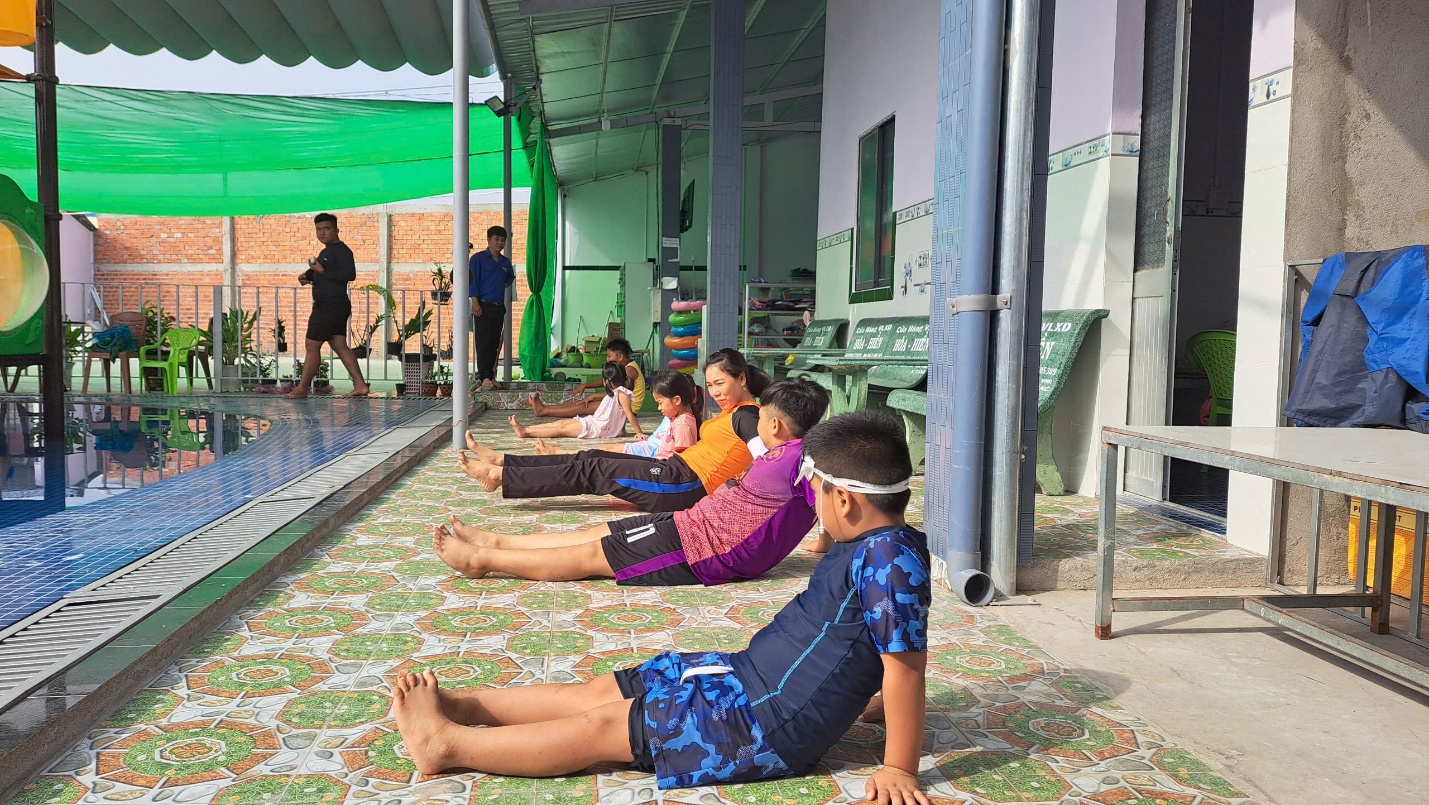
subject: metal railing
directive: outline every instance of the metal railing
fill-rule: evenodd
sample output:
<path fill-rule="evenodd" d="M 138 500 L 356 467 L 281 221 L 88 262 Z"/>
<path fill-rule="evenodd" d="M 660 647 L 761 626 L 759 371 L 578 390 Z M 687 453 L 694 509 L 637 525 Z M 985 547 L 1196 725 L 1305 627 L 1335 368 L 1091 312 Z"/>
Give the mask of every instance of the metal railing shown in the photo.
<path fill-rule="evenodd" d="M 229 356 L 226 372 L 215 365 L 205 346 L 194 362 L 201 383 L 204 371 L 210 371 L 216 388 L 231 391 L 269 380 L 297 377 L 298 363 L 304 359 L 304 333 L 312 307 L 311 290 L 300 286 L 221 286 L 172 283 L 113 282 L 85 283 L 65 282 L 62 290 L 66 315 L 72 323 L 83 323 L 91 331 L 103 329 L 117 312 L 145 312 L 150 317 L 149 341 L 157 339 L 154 331 L 193 325 L 211 333 L 213 322 L 222 320 L 219 299 L 231 316 L 236 309 L 254 320 L 244 349 L 218 340 L 217 348 Z M 428 377 L 436 366 L 451 367 L 453 351 L 453 308 L 465 310 L 459 299 L 438 300 L 432 290 L 390 289 L 391 309 L 383 294 L 363 286 L 348 289 L 352 307 L 347 343 L 357 352 L 359 367 L 369 381 L 385 383 Z M 424 309 L 430 313 L 430 324 L 419 333 L 399 342 L 397 332 Z M 323 349 L 323 360 L 329 365 L 329 378 L 347 378 L 341 363 L 331 349 Z M 468 349 L 470 373 L 475 371 L 475 349 Z"/>

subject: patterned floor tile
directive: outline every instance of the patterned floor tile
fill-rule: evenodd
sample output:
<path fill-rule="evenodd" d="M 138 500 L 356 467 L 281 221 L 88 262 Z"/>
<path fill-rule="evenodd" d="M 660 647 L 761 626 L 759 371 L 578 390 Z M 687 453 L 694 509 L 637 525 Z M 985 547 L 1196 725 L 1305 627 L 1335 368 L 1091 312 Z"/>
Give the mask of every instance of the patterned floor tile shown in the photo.
<path fill-rule="evenodd" d="M 665 648 L 737 650 L 800 589 L 818 558 L 799 550 L 766 578 L 714 588 L 621 588 L 609 582 L 541 583 L 499 578 L 472 580 L 451 576 L 430 551 L 430 530 L 453 513 L 514 532 L 576 529 L 627 514 L 600 498 L 502 502 L 472 487 L 443 452 L 412 473 L 122 707 L 20 794 L 17 803 L 210 802 L 237 805 L 480 803 L 723 803 L 796 805 L 858 801 L 883 749 L 884 729 L 878 724 L 855 724 L 810 777 L 769 783 L 658 793 L 650 776 L 614 768 L 557 780 L 523 780 L 470 773 L 424 778 L 416 773 L 389 715 L 392 675 L 430 667 L 448 687 L 582 681 L 638 662 Z M 1245 803 L 1245 794 L 1192 755 L 1102 694 L 986 610 L 971 610 L 938 588 L 930 632 L 929 701 L 921 776 L 933 802 L 964 805 L 1011 802 L 1093 805 Z M 1147 536 L 1135 546 L 1192 553 L 1219 550 L 1191 534 L 1158 533 L 1155 520 L 1132 517 L 1125 523 Z M 1080 536 L 1088 506 L 1079 498 L 1059 498 L 1038 508 L 1045 527 Z M 480 438 L 501 449 L 524 449 L 501 417 L 488 414 L 473 425 Z"/>

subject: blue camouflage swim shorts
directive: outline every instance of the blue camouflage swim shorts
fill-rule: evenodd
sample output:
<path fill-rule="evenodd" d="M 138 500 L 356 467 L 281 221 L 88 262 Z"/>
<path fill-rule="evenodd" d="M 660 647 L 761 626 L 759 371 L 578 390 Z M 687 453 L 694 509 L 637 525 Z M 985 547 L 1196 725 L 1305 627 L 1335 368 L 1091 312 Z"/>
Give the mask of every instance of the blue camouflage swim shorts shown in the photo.
<path fill-rule="evenodd" d="M 661 790 L 733 782 L 744 782 L 788 776 L 790 770 L 767 742 L 739 679 L 730 670 L 728 652 L 675 653 L 665 652 L 636 667 L 615 672 L 622 695 L 634 699 L 630 717 L 631 745 L 635 767 L 655 773 Z"/>

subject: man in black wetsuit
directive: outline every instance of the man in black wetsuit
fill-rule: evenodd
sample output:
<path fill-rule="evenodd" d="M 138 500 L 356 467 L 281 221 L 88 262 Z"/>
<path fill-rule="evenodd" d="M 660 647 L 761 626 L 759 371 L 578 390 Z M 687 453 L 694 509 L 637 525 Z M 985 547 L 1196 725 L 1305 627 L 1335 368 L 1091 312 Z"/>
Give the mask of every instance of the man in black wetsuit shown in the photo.
<path fill-rule="evenodd" d="M 356 279 L 354 255 L 350 248 L 340 240 L 336 217 L 328 212 L 315 216 L 316 238 L 325 246 L 319 255 L 308 260 L 309 269 L 299 275 L 299 284 L 312 286 L 313 305 L 307 327 L 304 371 L 298 384 L 288 396 L 289 400 L 308 397 L 312 381 L 318 371 L 323 342 L 329 343 L 353 379 L 354 389 L 347 397 L 366 396 L 370 390 L 353 351 L 347 344 L 346 335 L 352 306 L 347 294 L 347 284 Z"/>

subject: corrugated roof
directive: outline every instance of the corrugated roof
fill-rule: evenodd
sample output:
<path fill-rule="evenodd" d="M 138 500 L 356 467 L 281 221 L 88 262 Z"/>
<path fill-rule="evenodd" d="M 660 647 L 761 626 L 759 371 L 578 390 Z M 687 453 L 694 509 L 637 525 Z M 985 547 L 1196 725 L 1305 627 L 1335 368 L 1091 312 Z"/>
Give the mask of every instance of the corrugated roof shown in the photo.
<path fill-rule="evenodd" d="M 431 75 L 451 70 L 452 3 L 447 0 L 56 0 L 56 35 L 60 42 L 81 53 L 95 53 L 111 45 L 133 54 L 147 54 L 163 49 L 187 59 L 198 59 L 215 52 L 232 62 L 247 63 L 264 56 L 281 65 L 294 66 L 312 58 L 328 67 L 343 68 L 360 61 L 379 70 L 394 70 L 406 64 Z M 475 0 L 470 0 L 471 74 L 485 77 L 496 69 L 492 46 Z"/>
<path fill-rule="evenodd" d="M 658 142 L 655 123 L 598 130 L 602 120 L 661 114 L 705 104 L 709 96 L 710 70 L 709 0 L 480 0 L 494 41 L 498 66 L 515 77 L 519 90 L 538 80 L 542 81 L 535 107 L 553 131 L 595 124 L 595 130 L 551 140 L 552 158 L 560 183 L 569 185 L 655 166 Z M 825 0 L 746 0 L 745 97 L 821 85 L 823 72 Z M 774 122 L 820 122 L 823 102 L 817 93 L 774 102 L 771 117 Z M 707 139 L 701 131 L 686 131 L 685 156 L 703 153 Z M 780 135 L 776 132 L 745 131 L 747 144 Z M 696 112 L 682 116 L 696 121 L 708 115 Z"/>

